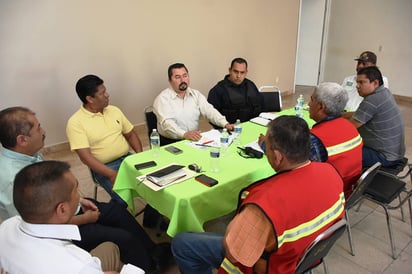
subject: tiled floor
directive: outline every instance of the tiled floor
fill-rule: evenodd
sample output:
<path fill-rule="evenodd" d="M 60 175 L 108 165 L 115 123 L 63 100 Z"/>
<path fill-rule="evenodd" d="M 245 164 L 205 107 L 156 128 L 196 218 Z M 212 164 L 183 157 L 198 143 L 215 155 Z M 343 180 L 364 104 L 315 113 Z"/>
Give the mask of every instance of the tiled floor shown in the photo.
<path fill-rule="evenodd" d="M 392 215 L 394 236 L 397 251 L 400 255 L 397 260 L 392 260 L 385 216 L 383 210 L 369 203 L 365 202 L 357 213 L 353 208 L 349 213 L 350 220 L 353 229 L 353 233 L 356 256 L 350 256 L 348 241 L 346 233 L 339 239 L 327 257 L 329 272 L 333 274 L 348 273 L 412 273 L 412 240 L 411 221 L 407 214 L 405 223 L 400 220 L 400 215 L 397 211 Z M 66 161 L 70 163 L 73 171 L 80 183 L 80 191 L 85 196 L 93 196 L 93 184 L 88 169 L 81 163 L 76 154 L 72 153 L 67 150 L 56 152 L 50 152 L 46 149 L 44 155 L 48 159 L 56 159 Z M 405 131 L 407 151 L 406 156 L 412 160 L 412 103 L 399 103 L 405 122 Z M 308 101 L 313 88 L 299 86 L 295 95 L 283 96 L 283 107 L 286 108 L 293 106 L 296 100 L 297 95 L 303 94 L 306 101 Z M 224 225 L 228 218 L 223 218 L 220 220 L 210 222 L 207 228 L 216 231 L 224 230 Z M 137 131 L 143 143 L 144 149 L 148 149 L 149 145 L 147 135 L 144 128 L 138 127 Z M 169 237 L 163 233 L 161 237 L 156 237 L 153 230 L 147 230 L 155 241 L 170 241 Z M 108 200 L 108 196 L 103 189 L 99 188 L 98 195 L 98 199 L 102 201 Z M 166 273 L 179 273 L 178 269 L 174 264 Z M 141 200 L 136 200 L 136 204 L 137 208 L 142 208 L 145 202 Z M 323 269 L 319 267 L 313 273 L 323 273 Z M 208 124 L 204 122 L 202 125 L 202 129 L 209 128 Z M 409 213 L 405 204 L 405 212 Z M 137 219 L 141 223 L 141 215 Z M 408 177 L 408 183 L 410 187 L 410 181 Z"/>

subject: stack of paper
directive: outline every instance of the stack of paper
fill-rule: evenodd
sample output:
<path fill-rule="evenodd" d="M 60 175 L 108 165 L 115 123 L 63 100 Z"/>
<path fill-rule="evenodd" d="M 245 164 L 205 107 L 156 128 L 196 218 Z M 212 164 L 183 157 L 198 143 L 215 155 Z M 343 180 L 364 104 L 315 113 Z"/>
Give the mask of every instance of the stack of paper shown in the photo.
<path fill-rule="evenodd" d="M 271 120 L 273 120 L 278 117 L 278 115 L 273 113 L 267 112 L 262 112 L 264 113 L 260 113 L 259 116 L 254 118 L 250 119 L 250 121 L 263 126 L 267 126 Z"/>
<path fill-rule="evenodd" d="M 219 130 L 213 129 L 208 131 L 200 133 L 202 136 L 200 140 L 196 142 L 192 142 L 191 144 L 195 146 L 201 147 L 205 147 L 216 146 L 220 145 L 220 141 L 221 133 Z M 231 144 L 236 137 L 238 135 L 233 132 L 230 132 L 229 139 L 229 145 Z"/>

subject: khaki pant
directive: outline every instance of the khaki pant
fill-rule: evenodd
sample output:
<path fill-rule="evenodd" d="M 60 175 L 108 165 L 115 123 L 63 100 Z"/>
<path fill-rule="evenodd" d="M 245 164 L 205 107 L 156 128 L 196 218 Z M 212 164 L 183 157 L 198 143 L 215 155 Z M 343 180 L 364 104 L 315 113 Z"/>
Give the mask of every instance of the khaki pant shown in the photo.
<path fill-rule="evenodd" d="M 104 271 L 115 271 L 119 272 L 124 264 L 120 261 L 120 253 L 117 245 L 111 242 L 104 242 L 96 247 L 96 248 L 90 251 L 91 255 L 96 257 L 100 259 L 103 272 Z"/>

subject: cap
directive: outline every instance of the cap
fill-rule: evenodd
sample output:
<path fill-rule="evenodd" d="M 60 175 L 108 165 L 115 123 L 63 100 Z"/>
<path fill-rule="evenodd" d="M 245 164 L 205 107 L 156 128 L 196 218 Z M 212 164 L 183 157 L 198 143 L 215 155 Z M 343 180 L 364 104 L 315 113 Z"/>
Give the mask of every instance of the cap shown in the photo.
<path fill-rule="evenodd" d="M 377 60 L 377 56 L 373 52 L 369 51 L 364 51 L 366 52 L 361 53 L 359 57 L 353 60 L 356 60 L 354 61 L 370 62 L 374 64 L 376 64 Z"/>

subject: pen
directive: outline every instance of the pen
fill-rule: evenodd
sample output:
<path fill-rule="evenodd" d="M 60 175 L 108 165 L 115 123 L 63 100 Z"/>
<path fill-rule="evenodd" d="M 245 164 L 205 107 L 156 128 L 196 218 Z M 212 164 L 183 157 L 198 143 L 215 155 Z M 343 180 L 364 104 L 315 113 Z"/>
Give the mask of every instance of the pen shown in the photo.
<path fill-rule="evenodd" d="M 203 142 L 202 145 L 205 145 L 213 142 L 213 140 L 208 140 L 210 141 Z"/>
<path fill-rule="evenodd" d="M 203 144 L 199 143 L 195 143 L 195 145 L 200 146 L 207 147 L 211 147 L 211 145 Z"/>

